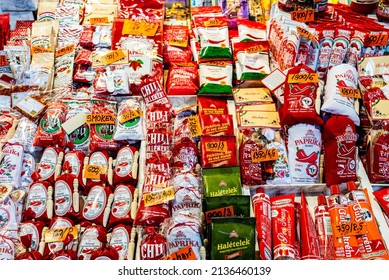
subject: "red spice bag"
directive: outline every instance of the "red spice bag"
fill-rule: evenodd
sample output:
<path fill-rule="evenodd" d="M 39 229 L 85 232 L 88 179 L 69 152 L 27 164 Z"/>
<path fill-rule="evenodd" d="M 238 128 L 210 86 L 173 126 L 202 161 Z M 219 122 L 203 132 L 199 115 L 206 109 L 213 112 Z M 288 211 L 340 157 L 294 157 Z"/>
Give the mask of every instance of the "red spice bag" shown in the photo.
<path fill-rule="evenodd" d="M 52 219 L 49 226 L 49 230 L 57 229 L 66 228 L 74 226 L 74 222 L 67 218 L 57 217 Z M 44 255 L 46 257 L 50 255 L 52 255 L 64 249 L 63 242 L 51 242 L 45 244 Z M 68 243 L 69 247 L 73 246 L 73 242 Z"/>
<path fill-rule="evenodd" d="M 134 200 L 134 195 L 135 189 L 132 185 L 126 184 L 117 185 L 113 194 L 114 196 L 113 203 L 111 209 L 111 214 L 109 219 L 108 228 L 111 228 L 119 224 L 132 224 L 133 220 L 131 213 L 131 206 Z"/>
<path fill-rule="evenodd" d="M 389 181 L 389 134 L 387 129 L 371 129 L 371 141 L 368 152 L 367 161 L 368 159 L 369 179 L 374 183 L 385 183 Z"/>
<path fill-rule="evenodd" d="M 187 26 L 164 26 L 164 46 L 163 51 L 164 63 L 181 62 L 191 62 L 192 57 L 192 53 L 188 45 L 189 37 L 189 31 Z"/>
<path fill-rule="evenodd" d="M 140 259 L 143 260 L 159 260 L 166 256 L 167 249 L 167 245 L 166 238 L 162 235 L 158 233 L 155 227 L 145 227 L 145 234 L 141 242 L 140 249 Z"/>
<path fill-rule="evenodd" d="M 194 62 L 189 62 L 185 63 L 171 63 L 169 69 L 169 73 L 167 83 L 167 87 L 166 85 L 168 95 L 195 95 L 199 88 L 198 84 L 199 84 L 197 64 Z"/>
<path fill-rule="evenodd" d="M 121 183 L 129 183 L 136 184 L 138 176 L 138 167 L 139 153 L 137 147 L 130 145 L 132 146 L 124 146 L 118 151 L 116 159 L 116 163 L 114 172 L 113 179 L 114 184 Z"/>
<path fill-rule="evenodd" d="M 83 260 L 90 260 L 91 256 L 94 251 L 103 247 L 104 247 L 107 242 L 107 238 L 106 233 L 107 235 L 105 228 L 99 225 L 90 225 L 86 227 L 81 236 L 78 248 L 77 255 L 78 259 Z"/>
<path fill-rule="evenodd" d="M 222 136 L 218 137 L 214 136 L 203 136 L 201 140 L 201 164 L 203 168 L 212 168 L 226 166 L 224 167 L 233 166 L 237 166 L 238 162 L 236 148 L 236 136 Z"/>
<path fill-rule="evenodd" d="M 318 83 L 316 82 L 303 82 L 301 83 L 286 83 L 284 91 L 284 104 L 280 113 L 281 121 L 281 125 L 293 125 L 298 123 L 317 124 L 322 124 L 322 120 L 318 114 L 315 107 L 316 103 Z M 302 74 L 313 74 L 314 72 L 312 69 L 304 65 L 299 65 L 289 70 L 287 76 Z"/>
<path fill-rule="evenodd" d="M 356 181 L 357 177 L 356 173 L 357 169 L 356 158 L 357 154 L 356 149 L 356 139 L 357 141 L 356 129 L 353 121 L 347 117 L 343 116 L 332 116 L 324 125 L 323 133 L 324 155 L 324 166 L 325 178 L 327 186 L 338 184 L 350 181 Z"/>
<path fill-rule="evenodd" d="M 127 225 L 120 224 L 116 226 L 112 229 L 111 236 L 109 243 L 109 245 L 117 251 L 119 255 L 119 259 L 122 260 L 127 259 L 128 252 L 129 248 L 129 244 L 131 239 L 131 235 L 132 227 Z"/>

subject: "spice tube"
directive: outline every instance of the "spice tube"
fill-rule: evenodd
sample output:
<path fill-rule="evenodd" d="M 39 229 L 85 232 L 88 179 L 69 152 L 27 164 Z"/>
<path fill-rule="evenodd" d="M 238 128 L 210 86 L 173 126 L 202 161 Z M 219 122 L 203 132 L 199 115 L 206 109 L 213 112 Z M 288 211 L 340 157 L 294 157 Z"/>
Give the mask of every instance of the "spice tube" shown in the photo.
<path fill-rule="evenodd" d="M 319 248 L 318 236 L 315 230 L 315 225 L 311 215 L 310 214 L 306 198 L 303 192 L 301 192 L 300 215 L 300 227 L 301 249 L 301 253 L 302 259 L 321 259 Z"/>
<path fill-rule="evenodd" d="M 348 199 L 348 205 L 352 221 L 357 223 L 364 222 L 366 223 L 366 234 L 358 235 L 357 239 L 362 255 L 362 259 L 389 259 L 389 256 L 382 239 L 381 235 L 377 226 L 373 212 L 370 204 L 363 190 L 358 190 L 354 182 L 351 181 L 347 183 L 348 192 L 346 196 Z"/>
<path fill-rule="evenodd" d="M 264 188 L 258 188 L 255 195 L 252 198 L 253 206 L 254 210 L 254 214 L 256 218 L 256 227 L 258 239 L 260 259 L 265 260 L 272 260 L 272 243 L 271 236 L 272 238 L 271 229 L 271 208 L 270 199 L 268 195 L 264 193 Z"/>
<path fill-rule="evenodd" d="M 320 253 L 321 259 L 328 260 L 334 260 L 333 234 L 331 224 L 330 215 L 328 211 L 328 207 L 325 195 L 319 195 L 317 199 L 318 205 L 314 208 L 315 222 L 316 232 L 318 237 L 320 249 Z"/>
<path fill-rule="evenodd" d="M 271 201 L 272 225 L 273 247 L 274 260 L 296 260 L 294 244 L 295 246 L 295 224 L 294 201 L 295 194 L 289 194 L 287 195 L 273 197 L 269 200 Z"/>
<path fill-rule="evenodd" d="M 389 188 L 385 188 L 378 191 L 373 192 L 373 194 L 376 198 L 379 204 L 382 208 L 388 217 L 389 215 Z"/>
<path fill-rule="evenodd" d="M 344 224 L 350 223 L 351 220 L 349 210 L 348 211 L 347 199 L 345 195 L 340 194 L 339 187 L 338 185 L 332 185 L 330 188 L 331 195 L 328 199 L 329 211 L 331 219 L 331 224 L 334 235 L 335 258 L 336 260 L 349 259 L 361 259 L 361 253 L 355 236 L 351 236 L 343 235 L 336 234 L 337 226 Z"/>

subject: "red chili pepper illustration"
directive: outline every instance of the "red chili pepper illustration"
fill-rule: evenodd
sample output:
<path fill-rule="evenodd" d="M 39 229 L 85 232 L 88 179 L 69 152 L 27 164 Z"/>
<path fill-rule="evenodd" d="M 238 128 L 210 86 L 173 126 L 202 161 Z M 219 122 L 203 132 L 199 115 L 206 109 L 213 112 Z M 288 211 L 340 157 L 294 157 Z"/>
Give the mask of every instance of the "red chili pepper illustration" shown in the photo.
<path fill-rule="evenodd" d="M 65 198 L 59 198 L 55 201 L 57 205 L 58 204 L 61 204 L 67 201 L 66 200 Z"/>
<path fill-rule="evenodd" d="M 223 77 L 216 78 L 212 77 L 205 77 L 207 80 L 212 81 L 220 81 L 226 78 L 227 78 L 227 76 L 223 76 Z"/>
<path fill-rule="evenodd" d="M 304 157 L 299 157 L 297 156 L 296 160 L 300 162 L 311 163 L 316 161 L 318 156 L 317 153 L 318 152 L 313 152 L 309 155 Z"/>
<path fill-rule="evenodd" d="M 43 164 L 40 165 L 40 168 L 43 169 L 49 169 L 52 167 L 48 164 L 43 163 Z"/>
<path fill-rule="evenodd" d="M 81 252 L 84 254 L 92 254 L 95 250 L 91 248 L 86 248 Z"/>
<path fill-rule="evenodd" d="M 42 202 L 39 200 L 35 200 L 37 201 L 32 201 L 30 202 L 30 206 L 37 206 L 42 205 Z"/>
<path fill-rule="evenodd" d="M 291 89 L 291 93 L 294 94 L 308 95 L 310 92 L 314 90 L 314 87 L 312 87 L 308 85 L 304 86 L 304 84 L 295 84 Z"/>
<path fill-rule="evenodd" d="M 349 149 L 347 149 L 345 145 L 341 144 L 340 144 L 338 148 L 338 150 L 339 156 L 343 157 L 347 157 L 351 155 L 354 151 L 355 150 L 355 146 L 353 146 Z"/>
<path fill-rule="evenodd" d="M 297 152 L 296 154 L 297 158 L 306 158 L 307 156 L 304 150 L 302 149 L 297 148 Z"/>
<path fill-rule="evenodd" d="M 226 40 L 222 39 L 224 40 L 217 40 L 219 41 L 215 40 L 208 39 L 208 41 L 207 39 L 208 43 L 213 44 L 220 44 L 224 42 Z"/>
<path fill-rule="evenodd" d="M 118 167 L 119 166 L 124 167 L 124 166 L 128 166 L 129 164 L 129 163 L 124 161 L 124 162 L 119 163 Z"/>
<path fill-rule="evenodd" d="M 126 201 L 118 201 L 120 202 L 116 202 L 115 206 L 119 207 L 120 206 L 125 206 L 126 205 Z"/>
<path fill-rule="evenodd" d="M 257 40 L 263 39 L 264 38 L 257 37 L 253 35 L 249 34 L 246 34 L 247 37 Z"/>
<path fill-rule="evenodd" d="M 258 71 L 262 69 L 263 68 L 265 67 L 263 66 L 257 68 L 246 65 L 245 66 L 246 68 L 250 70 Z"/>
<path fill-rule="evenodd" d="M 347 87 L 347 84 L 342 80 L 340 81 L 338 81 L 337 84 L 338 87 Z"/>

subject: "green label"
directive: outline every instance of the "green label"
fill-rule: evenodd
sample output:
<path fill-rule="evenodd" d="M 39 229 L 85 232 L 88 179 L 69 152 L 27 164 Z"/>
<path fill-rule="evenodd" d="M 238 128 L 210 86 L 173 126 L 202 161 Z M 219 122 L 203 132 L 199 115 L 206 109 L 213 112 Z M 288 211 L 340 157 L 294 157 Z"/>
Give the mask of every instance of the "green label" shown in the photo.
<path fill-rule="evenodd" d="M 96 131 L 99 136 L 104 139 L 108 140 L 112 139 L 115 131 L 115 125 L 111 124 L 97 124 L 96 127 Z"/>
<path fill-rule="evenodd" d="M 41 120 L 40 122 L 40 126 L 43 131 L 50 134 L 54 133 L 60 129 L 61 127 L 61 120 L 57 117 L 54 115 L 48 118 L 46 114 Z"/>
<path fill-rule="evenodd" d="M 90 134 L 89 125 L 85 124 L 84 125 L 78 128 L 69 135 L 69 140 L 75 144 L 76 145 L 81 145 L 85 143 L 88 139 Z"/>

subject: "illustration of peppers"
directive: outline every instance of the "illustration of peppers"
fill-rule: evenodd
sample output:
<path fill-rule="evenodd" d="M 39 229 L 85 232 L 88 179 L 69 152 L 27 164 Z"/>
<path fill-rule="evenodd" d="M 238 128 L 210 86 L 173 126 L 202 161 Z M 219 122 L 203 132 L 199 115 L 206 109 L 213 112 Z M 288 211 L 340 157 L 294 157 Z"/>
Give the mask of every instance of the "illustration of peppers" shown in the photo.
<path fill-rule="evenodd" d="M 130 164 L 128 162 L 124 161 L 125 162 L 120 162 L 118 166 L 125 167 L 123 166 L 127 166 Z"/>
<path fill-rule="evenodd" d="M 265 67 L 263 66 L 257 68 L 246 65 L 245 66 L 246 68 L 250 70 L 258 71 L 262 69 L 263 68 Z"/>
<path fill-rule="evenodd" d="M 227 78 L 227 76 L 223 76 L 223 77 L 216 78 L 212 77 L 205 77 L 207 80 L 212 81 L 220 81 L 226 78 Z"/>
<path fill-rule="evenodd" d="M 119 207 L 120 206 L 125 206 L 126 205 L 126 201 L 118 201 L 120 202 L 116 202 L 115 206 Z"/>
<path fill-rule="evenodd" d="M 293 86 L 291 89 L 291 93 L 293 94 L 297 94 L 298 93 L 302 95 L 307 95 L 313 91 L 314 89 L 314 87 L 308 85 L 304 87 L 302 87 L 303 84 L 300 85 L 298 84 L 294 85 Z"/>
<path fill-rule="evenodd" d="M 64 198 L 59 198 L 55 201 L 57 205 L 58 204 L 61 204 L 65 202 L 67 200 Z"/>
<path fill-rule="evenodd" d="M 347 85 L 343 80 L 339 81 L 339 79 L 337 82 L 337 86 L 340 87 L 347 87 Z"/>
<path fill-rule="evenodd" d="M 257 37 L 253 35 L 249 34 L 246 34 L 246 36 L 255 40 L 260 40 L 264 38 Z"/>
<path fill-rule="evenodd" d="M 349 149 L 347 149 L 345 145 L 341 144 L 339 144 L 338 148 L 339 156 L 344 157 L 348 157 L 354 152 L 355 148 L 355 146 L 353 146 Z"/>
<path fill-rule="evenodd" d="M 39 200 L 35 200 L 37 201 L 32 201 L 30 202 L 30 206 L 37 206 L 42 205 L 42 202 Z"/>
<path fill-rule="evenodd" d="M 224 42 L 225 40 L 226 39 L 220 40 L 216 40 L 208 39 L 208 41 L 207 39 L 208 43 L 213 44 L 220 44 Z"/>
<path fill-rule="evenodd" d="M 43 169 L 49 169 L 52 167 L 48 164 L 44 164 L 44 163 L 40 165 L 40 168 Z"/>
<path fill-rule="evenodd" d="M 316 161 L 318 156 L 318 152 L 313 152 L 309 155 L 306 155 L 304 151 L 305 150 L 298 150 L 298 152 L 296 154 L 296 160 L 300 162 L 311 163 Z M 300 152 L 301 151 L 303 152 Z"/>

